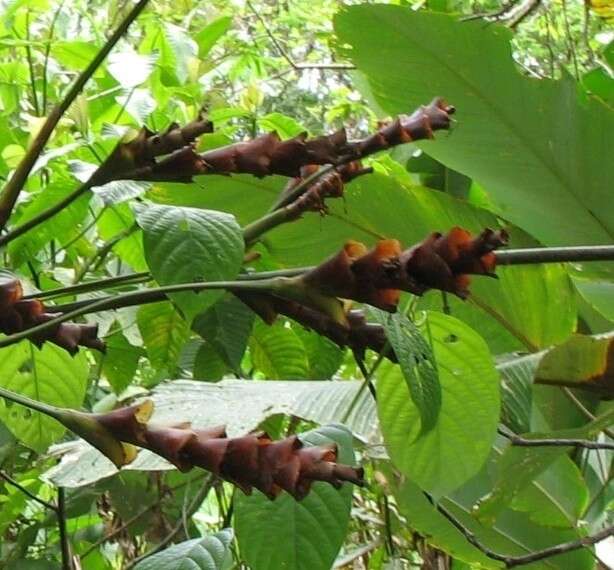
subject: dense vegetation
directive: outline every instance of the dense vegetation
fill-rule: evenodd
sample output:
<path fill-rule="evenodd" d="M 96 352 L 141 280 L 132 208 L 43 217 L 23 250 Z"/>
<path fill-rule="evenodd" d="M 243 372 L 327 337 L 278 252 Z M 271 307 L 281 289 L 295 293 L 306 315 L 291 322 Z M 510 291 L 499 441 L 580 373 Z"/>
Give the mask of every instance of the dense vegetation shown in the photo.
<path fill-rule="evenodd" d="M 449 0 L 379 4 L 329 1 L 12 0 L 0 2 L 0 249 L 0 568 L 9 570 L 169 568 L 291 570 L 431 568 L 598 569 L 612 562 L 614 442 L 614 202 L 611 198 L 614 175 L 614 40 L 612 4 L 606 0 L 513 2 Z"/>

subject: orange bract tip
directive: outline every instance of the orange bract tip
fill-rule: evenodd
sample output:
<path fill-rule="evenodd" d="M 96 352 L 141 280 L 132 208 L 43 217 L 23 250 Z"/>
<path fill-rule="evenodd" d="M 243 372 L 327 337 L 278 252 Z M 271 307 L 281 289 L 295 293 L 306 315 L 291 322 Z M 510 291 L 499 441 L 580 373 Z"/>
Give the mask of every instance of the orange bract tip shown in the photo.
<path fill-rule="evenodd" d="M 350 259 L 354 260 L 366 254 L 368 250 L 366 246 L 361 242 L 351 240 L 346 242 L 344 246 L 344 250 L 346 254 Z"/>
<path fill-rule="evenodd" d="M 401 252 L 401 246 L 399 241 L 395 239 L 387 239 L 378 241 L 375 248 L 376 258 L 380 260 L 388 259 L 399 256 Z"/>

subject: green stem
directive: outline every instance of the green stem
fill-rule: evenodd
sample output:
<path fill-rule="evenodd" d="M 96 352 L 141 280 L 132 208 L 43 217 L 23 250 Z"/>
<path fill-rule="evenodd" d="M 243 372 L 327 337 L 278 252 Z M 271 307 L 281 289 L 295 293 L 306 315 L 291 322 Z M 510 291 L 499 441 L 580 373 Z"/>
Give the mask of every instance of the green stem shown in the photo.
<path fill-rule="evenodd" d="M 45 291 L 24 296 L 23 300 L 34 299 L 43 300 L 75 295 L 92 291 L 97 291 L 111 288 L 138 284 L 152 280 L 150 272 L 142 272 L 108 278 L 106 279 L 94 280 L 79 284 Z"/>
<path fill-rule="evenodd" d="M 11 215 L 20 193 L 24 186 L 33 167 L 61 118 L 82 90 L 86 83 L 92 76 L 119 40 L 125 33 L 130 25 L 148 4 L 150 0 L 140 0 L 128 14 L 87 67 L 78 77 L 71 87 L 62 101 L 53 108 L 29 148 L 0 195 L 0 230 L 4 228 Z"/>
<path fill-rule="evenodd" d="M 274 228 L 292 219 L 295 219 L 294 213 L 286 206 L 283 206 L 278 209 L 266 214 L 262 217 L 247 225 L 243 230 L 243 234 L 246 246 L 253 244 L 260 236 Z"/>
<path fill-rule="evenodd" d="M 53 418 L 58 419 L 62 416 L 62 409 L 34 400 L 22 395 L 0 387 L 0 397 L 1 397 L 16 403 L 33 410 L 44 414 Z"/>

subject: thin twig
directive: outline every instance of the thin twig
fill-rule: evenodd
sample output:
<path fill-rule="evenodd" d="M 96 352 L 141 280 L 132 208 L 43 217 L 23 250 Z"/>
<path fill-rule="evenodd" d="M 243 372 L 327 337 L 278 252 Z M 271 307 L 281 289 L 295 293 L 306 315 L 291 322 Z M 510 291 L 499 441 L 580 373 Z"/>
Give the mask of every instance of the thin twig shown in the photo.
<path fill-rule="evenodd" d="M 593 450 L 614 450 L 614 443 L 601 442 L 579 439 L 547 438 L 535 439 L 527 439 L 508 432 L 499 428 L 498 433 L 509 439 L 512 445 L 523 447 L 581 447 Z"/>
<path fill-rule="evenodd" d="M 289 55 L 269 28 L 266 22 L 260 13 L 252 4 L 249 0 L 247 0 L 246 4 L 262 25 L 267 35 L 279 53 L 288 63 L 294 70 L 299 71 L 313 69 L 342 71 L 345 70 L 353 70 L 357 68 L 354 65 L 350 64 L 344 64 L 332 62 L 330 63 L 296 63 Z"/>
<path fill-rule="evenodd" d="M 125 33 L 130 25 L 148 4 L 149 0 L 140 0 L 128 14 L 87 67 L 77 78 L 63 99 L 53 108 L 34 139 L 30 147 L 0 194 L 0 230 L 4 228 L 11 215 L 20 193 L 24 186 L 33 167 L 59 121 L 82 90 L 85 84 L 92 76 L 119 40 Z"/>
<path fill-rule="evenodd" d="M 507 568 L 515 567 L 524 565 L 589 546 L 593 545 L 611 536 L 614 536 L 614 526 L 610 526 L 591 536 L 584 537 L 576 540 L 563 543 L 541 550 L 518 556 L 513 556 L 503 555 L 496 552 L 482 544 L 471 530 L 466 527 L 444 507 L 440 504 L 436 504 L 437 509 L 466 539 L 471 544 L 490 558 L 503 562 Z"/>
<path fill-rule="evenodd" d="M 593 421 L 597 419 L 595 415 L 591 413 L 573 393 L 568 387 L 564 387 L 563 392 L 568 398 L 585 417 L 590 420 Z M 608 428 L 604 428 L 600 430 L 613 440 L 614 438 L 614 431 Z"/>
<path fill-rule="evenodd" d="M 58 521 L 58 525 L 62 558 L 62 570 L 73 570 L 73 565 L 71 559 L 71 550 L 66 527 L 65 500 L 65 491 L 63 487 L 58 487 L 57 492 L 57 508 L 56 512 Z"/>
<path fill-rule="evenodd" d="M 93 280 L 75 285 L 35 293 L 22 297 L 23 300 L 35 299 L 42 300 L 75 295 L 92 291 L 97 291 L 117 287 L 132 285 L 146 282 L 152 279 L 151 274 L 147 272 L 136 273 L 97 280 Z"/>
<path fill-rule="evenodd" d="M 44 507 L 53 511 L 57 511 L 57 507 L 53 504 L 40 498 L 7 474 L 4 471 L 0 470 L 0 477 L 7 483 L 16 488 L 31 499 L 38 503 Z"/>

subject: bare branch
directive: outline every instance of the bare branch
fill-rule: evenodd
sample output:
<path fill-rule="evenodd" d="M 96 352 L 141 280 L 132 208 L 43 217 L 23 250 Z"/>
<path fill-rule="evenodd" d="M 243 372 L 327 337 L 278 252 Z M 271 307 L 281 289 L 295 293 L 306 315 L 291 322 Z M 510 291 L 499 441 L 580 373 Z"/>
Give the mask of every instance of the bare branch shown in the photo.
<path fill-rule="evenodd" d="M 563 543 L 541 550 L 524 555 L 518 556 L 513 556 L 503 555 L 496 552 L 482 544 L 471 530 L 467 528 L 450 513 L 446 508 L 437 503 L 436 508 L 467 540 L 471 544 L 490 558 L 503 562 L 507 568 L 515 567 L 524 565 L 589 546 L 593 545 L 611 536 L 614 536 L 614 526 L 610 526 L 591 536 L 584 537 L 576 540 Z"/>
<path fill-rule="evenodd" d="M 0 477 L 7 483 L 16 488 L 31 499 L 38 503 L 44 507 L 53 511 L 57 511 L 57 507 L 51 503 L 44 500 L 40 498 L 31 492 L 26 488 L 19 483 L 2 470 L 0 470 Z"/>
<path fill-rule="evenodd" d="M 523 447 L 581 447 L 593 450 L 614 450 L 614 444 L 606 442 L 597 442 L 589 440 L 579 439 L 545 438 L 528 439 L 512 434 L 500 429 L 498 433 L 509 439 L 512 445 Z"/>

